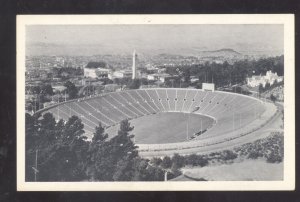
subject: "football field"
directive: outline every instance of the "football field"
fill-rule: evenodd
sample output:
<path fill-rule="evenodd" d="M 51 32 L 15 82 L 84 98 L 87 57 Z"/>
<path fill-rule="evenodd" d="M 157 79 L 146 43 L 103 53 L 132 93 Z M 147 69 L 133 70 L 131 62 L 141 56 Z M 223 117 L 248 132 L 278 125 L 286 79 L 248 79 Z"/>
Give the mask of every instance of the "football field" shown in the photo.
<path fill-rule="evenodd" d="M 146 144 L 173 143 L 186 141 L 190 137 L 195 133 L 201 131 L 201 121 L 202 123 L 202 130 L 205 130 L 213 124 L 213 119 L 208 117 L 196 114 L 192 114 L 173 112 L 161 113 L 153 114 L 134 119 L 130 121 L 132 127 L 134 125 L 134 129 L 131 133 L 135 135 L 135 142 L 138 144 Z M 119 125 L 116 125 L 107 129 L 107 133 L 108 133 L 110 137 L 114 136 L 119 128 Z"/>

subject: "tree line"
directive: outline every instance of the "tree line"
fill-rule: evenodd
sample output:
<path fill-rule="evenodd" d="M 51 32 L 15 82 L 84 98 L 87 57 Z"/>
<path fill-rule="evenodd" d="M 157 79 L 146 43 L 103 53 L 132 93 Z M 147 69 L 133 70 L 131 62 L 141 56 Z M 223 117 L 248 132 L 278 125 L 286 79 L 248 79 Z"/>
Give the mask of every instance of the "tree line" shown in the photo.
<path fill-rule="evenodd" d="M 100 123 L 95 129 L 92 139 L 88 141 L 85 135 L 84 126 L 81 120 L 76 116 L 72 116 L 66 121 L 61 119 L 57 122 L 51 113 L 46 113 L 42 115 L 36 114 L 32 115 L 26 113 L 26 133 L 25 158 L 26 164 L 25 173 L 26 181 L 133 181 L 163 181 L 165 172 L 168 172 L 168 180 L 176 177 L 182 174 L 180 169 L 186 166 L 198 166 L 203 167 L 213 162 L 229 163 L 239 157 L 245 157 L 251 159 L 262 157 L 271 163 L 282 162 L 283 158 L 283 136 L 276 134 L 264 139 L 260 140 L 237 147 L 232 150 L 227 150 L 200 155 L 194 154 L 182 156 L 176 153 L 171 157 L 145 159 L 140 157 L 138 153 L 137 147 L 132 140 L 134 136 L 130 133 L 134 129 L 126 119 L 120 123 L 120 127 L 116 135 L 109 138 L 104 128 Z"/>
<path fill-rule="evenodd" d="M 129 133 L 134 129 L 126 119 L 120 123 L 120 128 L 117 134 L 113 138 L 108 138 L 104 128 L 100 123 L 95 129 L 92 140 L 88 141 L 85 135 L 84 126 L 81 120 L 75 116 L 70 117 L 67 121 L 60 120 L 57 122 L 51 113 L 46 113 L 42 115 L 35 114 L 35 115 L 26 114 L 26 181 L 160 181 L 164 180 L 164 170 L 160 167 L 149 164 L 149 160 L 141 158 L 138 154 L 137 148 L 132 140 L 134 136 Z"/>
<path fill-rule="evenodd" d="M 246 82 L 246 78 L 255 75 L 265 75 L 268 70 L 275 72 L 280 76 L 283 76 L 284 72 L 284 55 L 281 56 L 265 58 L 262 58 L 258 60 L 243 60 L 230 64 L 226 61 L 221 64 L 213 62 L 211 63 L 207 62 L 204 64 L 198 64 L 183 66 L 166 66 L 166 73 L 173 75 L 179 75 L 179 79 L 175 79 L 172 83 L 170 82 L 166 85 L 170 87 L 172 84 L 175 88 L 180 85 L 184 87 L 191 85 L 191 76 L 196 76 L 200 81 L 192 85 L 198 85 L 204 82 L 215 83 L 216 87 L 223 87 L 236 84 L 242 84 Z"/>

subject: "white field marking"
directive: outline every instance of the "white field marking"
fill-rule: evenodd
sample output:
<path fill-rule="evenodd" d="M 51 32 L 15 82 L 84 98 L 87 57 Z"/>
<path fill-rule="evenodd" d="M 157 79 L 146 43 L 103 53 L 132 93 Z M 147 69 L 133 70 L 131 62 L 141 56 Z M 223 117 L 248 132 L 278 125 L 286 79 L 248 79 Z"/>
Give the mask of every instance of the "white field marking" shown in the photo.
<path fill-rule="evenodd" d="M 85 100 L 84 103 L 85 103 L 95 110 L 96 112 L 101 114 L 106 118 L 113 123 L 117 123 L 118 122 L 114 121 L 111 119 L 106 115 L 99 110 L 94 107 L 87 102 Z M 98 120 L 100 121 L 102 120 L 100 120 L 91 113 L 92 114 L 88 114 L 94 117 Z M 81 109 L 85 109 L 83 108 L 82 107 L 78 105 Z"/>
<path fill-rule="evenodd" d="M 228 98 L 229 98 L 230 101 L 232 99 L 231 96 L 228 97 L 228 94 L 227 94 L 222 101 L 218 102 L 220 103 L 220 106 L 222 106 L 228 103 L 224 101 Z M 216 109 L 218 108 L 216 108 L 210 111 L 211 113 L 211 114 L 215 114 L 216 112 L 211 112 L 213 111 Z M 227 107 L 225 105 L 223 109 L 222 107 L 221 110 L 222 110 Z"/>
<path fill-rule="evenodd" d="M 244 103 L 243 101 L 241 105 L 239 101 L 236 105 L 233 105 L 235 106 L 231 108 L 238 109 L 239 109 L 239 110 L 244 108 L 245 107 L 249 108 L 250 107 L 254 105 L 256 105 L 255 100 L 254 102 L 250 102 L 252 101 L 254 100 L 247 99 Z"/>
<path fill-rule="evenodd" d="M 165 89 L 166 93 L 166 97 L 168 98 L 166 98 L 168 102 L 169 111 L 171 111 L 170 104 L 169 100 L 170 101 L 169 95 L 168 97 L 167 89 Z"/>
<path fill-rule="evenodd" d="M 96 100 L 92 99 L 88 101 L 95 103 L 93 104 L 95 104 L 100 106 L 100 110 L 94 107 L 88 103 L 86 101 L 86 104 L 93 108 L 96 112 L 100 114 L 100 119 L 98 120 L 101 120 L 102 116 L 112 122 L 115 123 L 115 121 L 113 121 L 109 118 L 102 112 L 101 111 L 102 107 L 103 108 Z M 103 123 L 107 126 L 111 125 L 107 123 L 108 122 L 102 121 L 100 122 Z"/>
<path fill-rule="evenodd" d="M 76 106 L 77 105 L 82 111 L 84 111 L 87 115 L 88 116 L 94 117 L 97 121 L 102 123 L 102 122 L 108 125 L 110 125 L 105 122 L 104 122 L 100 119 L 95 116 L 94 116 L 92 112 L 87 112 L 87 110 L 80 106 L 78 103 L 74 102 Z M 84 103 L 88 105 L 92 108 L 98 113 L 99 113 L 103 114 L 104 118 L 106 116 L 98 110 L 85 101 L 83 101 Z M 109 120 L 113 122 L 114 123 L 112 120 L 108 119 Z"/>
<path fill-rule="evenodd" d="M 66 115 L 66 116 L 70 118 L 70 117 L 66 112 L 62 111 L 61 107 L 63 106 L 59 107 L 61 108 L 57 108 L 58 110 L 58 112 L 59 110 L 61 114 L 62 113 Z M 56 116 L 59 118 L 58 114 L 56 115 L 56 112 L 54 112 L 55 116 Z M 57 119 L 58 121 L 60 120 L 58 119 Z"/>
<path fill-rule="evenodd" d="M 175 104 L 175 111 L 177 111 L 177 102 L 178 100 L 177 95 L 177 89 L 176 87 L 176 92 L 175 99 L 177 99 L 177 100 L 174 100 Z"/>
<path fill-rule="evenodd" d="M 200 99 L 199 106 L 200 111 L 201 110 L 203 109 L 201 109 L 202 105 L 205 101 L 204 101 L 206 97 L 206 96 L 210 93 L 206 92 L 204 97 Z M 203 102 L 200 101 L 203 100 Z M 201 113 L 202 113 L 202 112 L 201 111 Z"/>
<path fill-rule="evenodd" d="M 87 116 L 90 116 L 95 118 L 98 122 L 102 122 L 103 121 L 93 115 L 92 112 L 86 112 L 88 111 L 79 105 L 80 104 L 75 103 L 75 105 L 77 105 L 81 110 L 85 112 Z M 95 111 L 96 109 L 92 107 Z"/>
<path fill-rule="evenodd" d="M 211 99 L 207 102 L 207 104 L 203 109 L 202 113 L 205 113 L 206 109 L 210 106 L 211 106 L 211 104 L 213 101 L 218 95 L 216 95 L 214 94 Z M 208 102 L 212 101 L 211 102 L 211 103 Z"/>
<path fill-rule="evenodd" d="M 85 124 L 83 129 L 86 133 L 86 131 L 89 132 L 84 135 L 86 135 L 87 134 L 91 136 L 93 135 L 93 131 L 90 130 L 85 127 L 89 125 L 87 125 Z"/>
<path fill-rule="evenodd" d="M 121 107 L 123 107 L 127 110 L 133 114 L 137 117 L 139 116 L 139 115 L 127 107 L 122 103 L 120 102 L 112 96 L 110 95 L 109 95 L 112 99 L 121 105 Z"/>
<path fill-rule="evenodd" d="M 217 105 L 220 106 L 216 103 L 211 109 L 206 112 L 208 114 L 215 109 Z M 223 97 L 223 98 L 219 100 L 219 104 L 222 104 L 220 103 L 228 97 L 228 95 L 224 96 Z"/>
<path fill-rule="evenodd" d="M 116 106 L 112 104 L 108 101 L 104 98 L 106 97 L 102 97 L 102 101 L 103 100 L 113 107 L 113 108 L 117 110 L 127 117 L 130 118 L 131 118 L 131 117 L 127 115 L 127 114 L 123 112 Z"/>
<path fill-rule="evenodd" d="M 102 106 L 101 110 L 102 109 L 105 111 L 109 111 L 109 113 L 112 109 L 109 108 L 112 107 L 113 109 L 117 109 L 117 107 L 111 104 L 107 101 L 106 101 L 104 97 L 103 97 L 100 99 L 104 101 L 103 105 L 106 103 L 108 103 L 108 105 Z M 115 122 L 119 122 L 123 120 L 123 119 L 119 117 L 121 116 L 116 115 L 114 112 L 108 114 L 111 114 L 111 119 L 116 120 Z M 97 102 L 99 106 L 101 104 Z M 118 118 L 115 118 L 116 117 Z"/>
<path fill-rule="evenodd" d="M 71 117 L 69 113 L 69 116 L 66 111 L 65 113 L 63 110 L 65 108 L 65 104 L 61 104 L 63 105 L 60 105 L 54 108 L 52 108 L 42 113 L 43 114 L 45 114 L 45 112 L 50 112 L 54 114 L 56 115 L 54 116 L 58 116 L 59 119 L 59 112 L 64 112 L 62 113 L 66 114 L 67 117 Z M 58 108 L 57 109 L 57 110 L 54 109 Z M 52 112 L 53 111 L 55 112 Z"/>
<path fill-rule="evenodd" d="M 236 109 L 238 108 L 240 111 L 241 107 L 239 106 L 240 107 L 232 107 L 232 105 L 229 106 L 231 107 L 226 108 L 225 106 L 225 111 L 222 112 L 224 113 L 230 109 L 234 109 L 235 110 L 234 113 L 236 113 Z M 249 108 L 255 107 L 256 103 L 254 102 L 249 105 L 247 105 L 249 104 L 245 102 L 245 103 L 242 104 L 244 105 L 240 105 L 244 107 L 244 106 L 248 106 L 246 107 Z M 249 102 L 250 102 L 250 100 L 246 100 Z"/>
<path fill-rule="evenodd" d="M 130 93 L 126 92 L 133 100 L 143 108 L 146 112 L 146 113 L 151 114 L 143 105 L 139 103 L 139 101 L 134 98 Z"/>
<path fill-rule="evenodd" d="M 148 90 L 144 90 L 150 99 L 153 103 L 154 105 L 158 110 L 154 110 L 156 111 L 160 111 L 160 109 L 156 104 L 154 100 L 149 94 L 147 91 Z"/>
<path fill-rule="evenodd" d="M 229 104 L 233 102 L 233 100 L 234 100 L 238 97 L 236 96 L 237 95 L 233 96 L 231 100 L 230 100 L 226 103 L 224 103 L 228 105 L 224 107 L 226 108 L 224 109 L 219 113 L 222 114 L 226 111 L 228 110 L 227 107 L 227 106 L 231 105 Z"/>
<path fill-rule="evenodd" d="M 182 112 L 186 101 L 186 98 L 188 90 L 184 90 L 187 92 L 185 92 L 185 96 L 183 102 L 183 104 L 181 110 Z"/>
<path fill-rule="evenodd" d="M 126 99 L 123 95 L 118 93 L 117 95 L 119 95 L 122 99 L 123 97 L 123 100 L 129 104 L 129 106 L 133 107 L 135 109 L 140 113 L 144 115 L 146 115 L 146 114 L 142 112 L 134 106 L 133 105 L 131 102 Z"/>
<path fill-rule="evenodd" d="M 95 130 L 95 127 L 93 127 L 90 125 L 86 123 L 85 124 L 83 120 L 84 127 L 86 127 L 91 128 L 88 130 L 91 131 L 91 132 Z M 90 130 L 90 129 L 91 129 L 92 130 Z"/>
<path fill-rule="evenodd" d="M 205 95 L 206 97 L 207 92 L 206 91 L 202 92 L 204 91 L 200 91 L 203 93 L 198 94 L 198 100 L 196 96 L 195 98 L 195 101 L 192 106 L 192 108 L 195 108 L 197 105 L 199 108 L 200 102 L 199 104 L 196 102 L 200 100 L 201 102 L 201 100 Z"/>
<path fill-rule="evenodd" d="M 196 93 L 191 101 L 191 103 L 188 109 L 188 112 L 190 112 L 190 110 L 191 106 L 195 103 L 195 97 L 198 95 L 199 91 L 196 91 Z M 193 99 L 194 101 L 194 102 L 192 101 Z"/>
<path fill-rule="evenodd" d="M 154 100 L 147 91 L 148 90 L 144 90 L 152 103 L 153 103 L 157 110 L 154 111 L 159 112 L 160 110 L 160 109 L 156 104 Z"/>
<path fill-rule="evenodd" d="M 159 102 L 160 100 L 160 103 L 162 106 L 165 112 L 167 112 L 163 104 L 162 103 L 161 99 L 157 91 L 155 88 L 155 91 L 157 95 L 157 96 L 159 100 L 160 98 Z"/>
<path fill-rule="evenodd" d="M 77 112 L 73 109 L 70 107 L 66 105 L 66 107 L 67 107 L 74 112 L 76 113 L 74 114 L 80 115 L 80 118 L 83 118 L 87 120 L 96 126 L 98 125 L 92 121 L 88 119 L 82 114 L 78 112 Z"/>
<path fill-rule="evenodd" d="M 138 91 L 135 91 L 140 98 L 144 101 L 147 101 L 145 103 L 152 109 L 156 112 L 156 110 L 149 104 L 148 104 L 147 100 L 142 97 Z"/>

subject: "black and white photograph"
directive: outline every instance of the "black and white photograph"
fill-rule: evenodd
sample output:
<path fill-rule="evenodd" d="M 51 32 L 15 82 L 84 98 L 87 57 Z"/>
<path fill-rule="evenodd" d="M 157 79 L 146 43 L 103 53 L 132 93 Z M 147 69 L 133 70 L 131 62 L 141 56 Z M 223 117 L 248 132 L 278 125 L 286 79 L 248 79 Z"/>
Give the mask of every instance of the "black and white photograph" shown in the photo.
<path fill-rule="evenodd" d="M 17 16 L 17 166 L 18 190 L 61 190 L 68 191 L 91 190 L 249 190 L 294 190 L 295 178 L 295 128 L 294 43 L 294 15 L 278 14 L 274 15 L 95 15 L 46 16 L 40 15 Z"/>

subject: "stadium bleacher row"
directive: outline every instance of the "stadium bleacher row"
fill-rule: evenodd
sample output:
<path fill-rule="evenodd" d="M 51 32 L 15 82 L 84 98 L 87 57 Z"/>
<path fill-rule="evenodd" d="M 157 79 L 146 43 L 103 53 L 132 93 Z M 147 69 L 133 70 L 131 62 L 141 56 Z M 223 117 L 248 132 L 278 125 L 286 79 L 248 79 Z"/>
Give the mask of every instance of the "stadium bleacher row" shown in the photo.
<path fill-rule="evenodd" d="M 248 96 L 220 91 L 204 91 L 195 89 L 157 88 L 147 89 L 131 90 L 105 94 L 100 96 L 63 103 L 54 107 L 45 110 L 41 113 L 51 112 L 57 120 L 62 119 L 66 120 L 73 115 L 75 115 L 82 119 L 87 136 L 91 138 L 96 126 L 101 122 L 103 126 L 108 127 L 116 125 L 125 119 L 134 119 L 143 116 L 163 112 L 173 112 L 196 113 L 209 116 L 215 119 L 216 124 L 202 135 L 195 139 L 204 139 L 208 137 L 216 136 L 243 128 L 260 117 L 265 112 L 265 106 L 261 101 Z"/>

